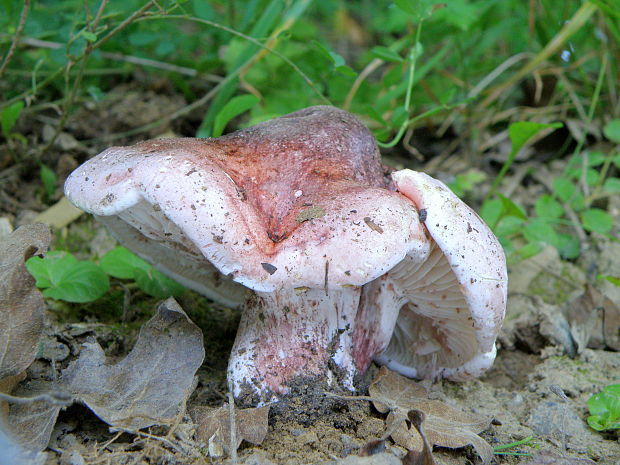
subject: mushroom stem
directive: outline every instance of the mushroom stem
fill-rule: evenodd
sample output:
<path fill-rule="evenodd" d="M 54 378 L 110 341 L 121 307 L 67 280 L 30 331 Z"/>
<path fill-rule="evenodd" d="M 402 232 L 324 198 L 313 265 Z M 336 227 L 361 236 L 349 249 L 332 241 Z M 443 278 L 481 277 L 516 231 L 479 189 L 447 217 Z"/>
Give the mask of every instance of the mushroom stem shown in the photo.
<path fill-rule="evenodd" d="M 376 344 L 359 346 L 356 325 L 363 326 L 367 312 L 359 311 L 364 301 L 361 287 L 349 287 L 337 289 L 309 289 L 283 290 L 272 293 L 256 293 L 246 303 L 229 363 L 229 375 L 232 379 L 234 394 L 241 404 L 261 405 L 273 400 L 276 396 L 288 393 L 297 380 L 307 386 L 308 378 L 313 378 L 313 383 L 324 382 L 328 386 L 338 385 L 353 391 L 354 376 L 365 371 L 374 355 L 365 352 L 386 346 L 389 338 Z M 373 315 L 373 323 L 377 322 L 377 316 Z M 390 330 L 383 332 L 392 335 Z"/>

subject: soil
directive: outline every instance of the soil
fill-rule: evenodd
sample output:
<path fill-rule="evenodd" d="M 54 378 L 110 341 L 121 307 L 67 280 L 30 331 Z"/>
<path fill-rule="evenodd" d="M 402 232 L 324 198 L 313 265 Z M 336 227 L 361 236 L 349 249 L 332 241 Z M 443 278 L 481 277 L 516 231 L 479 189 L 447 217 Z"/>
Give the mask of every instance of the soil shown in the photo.
<path fill-rule="evenodd" d="M 493 464 L 530 463 L 530 455 L 546 450 L 556 457 L 573 457 L 564 463 L 579 463 L 577 459 L 589 459 L 601 465 L 620 465 L 619 433 L 598 433 L 587 426 L 587 399 L 607 385 L 620 382 L 620 354 L 599 341 L 593 347 L 574 350 L 571 357 L 550 315 L 559 314 L 584 292 L 583 283 L 590 280 L 588 267 L 605 259 L 618 273 L 619 249 L 601 239 L 576 262 L 566 265 L 555 256 L 547 257 L 542 270 L 525 261 L 511 266 L 511 293 L 506 325 L 498 343 L 499 349 L 494 367 L 479 379 L 462 383 L 438 381 L 429 386 L 433 397 L 465 411 L 494 418 L 491 426 L 480 435 L 493 446 L 501 446 L 533 435 L 533 442 L 506 451 L 515 455 L 494 455 Z M 270 410 L 267 436 L 260 446 L 243 442 L 238 452 L 238 464 L 398 463 L 408 452 L 387 438 L 385 416 L 377 411 L 367 399 L 328 398 L 317 392 L 298 392 Z M 105 424 L 86 408 L 76 404 L 61 413 L 45 456 L 45 464 L 137 464 L 234 463 L 230 457 L 220 457 L 195 435 L 196 427 L 188 414 L 171 429 L 153 427 L 141 435 L 109 432 Z M 106 142 L 78 143 L 74 139 L 101 137 L 129 126 L 136 113 L 135 105 L 116 105 L 116 113 L 88 107 L 70 122 L 65 136 L 57 143 L 55 156 L 44 160 L 59 176 L 58 190 L 49 198 L 44 197 L 39 179 L 1 159 L 0 215 L 16 226 L 31 221 L 62 196 L 62 180 L 71 169 L 104 147 Z M 29 374 L 50 369 L 51 360 L 65 360 L 59 368 L 78 353 L 81 341 L 94 337 L 105 349 L 106 355 L 119 357 L 130 351 L 139 327 L 154 310 L 157 301 L 139 293 L 132 294 L 130 305 L 123 307 L 122 291 L 117 288 L 109 296 L 93 304 L 80 305 L 49 302 L 46 345 L 66 352 L 65 357 L 57 356 L 35 361 Z M 219 407 L 227 401 L 226 363 L 234 338 L 239 312 L 207 302 L 203 297 L 188 291 L 178 301 L 204 334 L 206 359 L 198 374 L 198 382 L 188 404 L 188 411 L 197 406 Z M 56 233 L 53 248 L 68 248 L 81 258 L 101 255 L 115 243 L 97 222 L 84 216 Z M 110 98 L 125 95 L 147 107 L 148 113 L 172 111 L 182 103 L 175 97 L 160 97 L 152 92 L 143 98 L 121 89 Z M 434 454 L 443 465 L 481 463 L 471 446 L 454 450 L 435 447 Z M 517 179 L 512 198 L 522 198 L 525 205 L 534 197 L 535 185 L 521 186 Z M 455 155 L 452 162 L 430 170 L 444 179 L 456 174 L 445 166 L 461 167 L 466 163 Z M 19 129 L 35 143 L 44 144 L 44 131 L 26 123 Z M 415 162 L 401 154 L 392 154 L 389 164 L 415 166 Z M 369 456 L 345 462 L 344 457 L 357 455 L 362 449 Z M 372 380 L 377 368 L 372 366 L 365 380 L 365 386 Z M 148 136 L 156 136 L 174 128 L 160 127 Z M 617 294 L 608 296 L 620 307 Z M 137 141 L 135 136 L 115 144 Z M 125 108 L 133 109 L 131 114 L 122 114 Z M 363 382 L 359 394 L 366 394 Z M 101 133 L 95 128 L 108 128 Z M 551 279 L 559 274 L 563 279 Z"/>

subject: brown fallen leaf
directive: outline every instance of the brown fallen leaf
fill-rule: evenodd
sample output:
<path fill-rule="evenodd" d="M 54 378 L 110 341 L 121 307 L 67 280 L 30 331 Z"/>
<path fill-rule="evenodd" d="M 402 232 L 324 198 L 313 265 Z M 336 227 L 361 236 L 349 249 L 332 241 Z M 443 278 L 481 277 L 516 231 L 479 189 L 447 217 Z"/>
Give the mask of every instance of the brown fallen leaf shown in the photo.
<path fill-rule="evenodd" d="M 608 347 L 615 350 L 620 350 L 620 308 L 610 299 L 592 285 L 587 284 L 584 293 L 570 302 L 564 307 L 563 312 L 570 326 L 571 335 L 577 347 L 577 353 L 581 353 L 587 346 L 601 348 Z"/>
<path fill-rule="evenodd" d="M 438 461 L 434 458 L 432 451 L 432 446 L 427 439 L 423 424 L 426 419 L 426 415 L 421 410 L 412 410 L 408 412 L 408 419 L 415 428 L 423 441 L 423 447 L 422 451 L 410 450 L 403 459 L 403 465 L 440 465 Z"/>
<path fill-rule="evenodd" d="M 226 404 L 220 408 L 197 407 L 190 413 L 194 421 L 198 426 L 197 431 L 198 438 L 208 445 L 210 450 L 214 448 L 230 455 L 230 438 L 231 434 L 230 421 L 230 407 Z M 238 449 L 243 439 L 255 445 L 260 445 L 265 439 L 268 429 L 268 421 L 269 405 L 258 408 L 235 409 L 236 437 L 236 446 Z"/>
<path fill-rule="evenodd" d="M 427 399 L 426 390 L 414 381 L 382 367 L 374 381 L 370 384 L 369 391 L 372 398 L 376 399 L 373 403 L 378 410 L 383 413 L 389 412 L 386 422 L 389 434 L 395 442 L 409 450 L 418 451 L 423 451 L 424 446 L 422 438 L 414 426 L 409 426 L 407 422 L 409 412 L 413 410 L 422 411 L 425 415 L 424 427 L 429 442 L 433 445 L 451 448 L 458 448 L 472 445 L 486 465 L 491 461 L 493 454 L 492 447 L 477 434 L 487 428 L 490 424 L 491 419 L 479 417 L 475 415 L 462 412 L 440 401 Z"/>
<path fill-rule="evenodd" d="M 366 457 L 382 453 L 385 451 L 385 440 L 381 439 L 376 439 L 368 442 L 363 446 L 359 450 L 357 455 L 361 457 Z"/>
<path fill-rule="evenodd" d="M 30 382 L 22 383 L 13 394 L 20 402 L 10 404 L 9 413 L 4 420 L 6 432 L 24 449 L 28 451 L 41 451 L 46 448 L 59 413 L 62 408 L 71 402 L 70 396 L 66 395 L 60 386 L 48 381 L 35 380 Z M 42 400 L 33 400 L 38 397 Z"/>
<path fill-rule="evenodd" d="M 34 465 L 43 465 L 45 462 L 46 456 L 37 451 L 26 451 L 8 434 L 4 430 L 0 423 L 0 463 L 4 464 L 19 465 L 25 464 Z"/>
<path fill-rule="evenodd" d="M 157 424 L 170 424 L 181 411 L 194 386 L 194 376 L 204 358 L 203 336 L 201 331 L 188 317 L 174 299 L 170 298 L 160 305 L 155 316 L 142 327 L 135 346 L 125 358 L 115 364 L 107 361 L 101 347 L 96 343 L 85 344 L 80 357 L 62 372 L 62 383 L 75 397 L 83 402 L 101 419 L 113 427 L 136 430 Z"/>
<path fill-rule="evenodd" d="M 43 329 L 43 321 L 45 305 L 41 294 L 35 285 L 35 280 L 25 268 L 24 262 L 33 255 L 45 253 L 51 240 L 49 228 L 42 224 L 33 224 L 20 227 L 0 242 L 0 322 L 0 380 L 23 372 L 34 360 L 37 350 L 37 345 Z"/>
<path fill-rule="evenodd" d="M 35 285 L 35 280 L 25 268 L 25 261 L 33 255 L 43 254 L 47 249 L 51 240 L 49 228 L 43 224 L 24 225 L 0 241 L 0 334 L 0 392 L 7 395 L 2 398 L 10 402 L 0 401 L 0 426 L 8 447 L 16 457 L 25 457 L 34 458 L 38 452 L 46 447 L 58 414 L 62 406 L 71 400 L 67 398 L 64 403 L 58 403 L 47 397 L 37 400 L 31 399 L 47 390 L 48 383 L 43 384 L 35 382 L 19 385 L 25 378 L 25 371 L 33 362 L 37 353 L 39 340 L 42 334 L 45 305 L 41 294 Z M 13 463 L 35 463 L 14 461 Z"/>

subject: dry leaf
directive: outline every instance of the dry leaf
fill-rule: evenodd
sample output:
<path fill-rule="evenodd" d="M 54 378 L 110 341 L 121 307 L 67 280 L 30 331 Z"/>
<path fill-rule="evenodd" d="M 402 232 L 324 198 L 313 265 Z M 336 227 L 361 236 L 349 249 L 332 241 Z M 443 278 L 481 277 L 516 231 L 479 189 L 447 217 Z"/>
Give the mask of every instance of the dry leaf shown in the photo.
<path fill-rule="evenodd" d="M 49 400 L 39 400 L 10 405 L 8 417 L 5 421 L 6 432 L 24 448 L 29 451 L 40 451 L 46 448 L 59 413 L 63 406 L 63 402 L 53 402 Z M 48 393 L 52 391 L 62 394 L 62 388 L 48 381 L 33 381 L 26 383 L 22 383 L 12 395 L 25 400 L 29 398 Z"/>
<path fill-rule="evenodd" d="M 2 425 L 0 425 L 0 464 L 7 465 L 43 465 L 45 462 L 46 456 L 38 451 L 26 451 L 18 444 L 3 430 Z"/>
<path fill-rule="evenodd" d="M 372 440 L 368 442 L 363 446 L 359 450 L 357 455 L 361 457 L 365 457 L 374 455 L 382 453 L 385 451 L 385 440 L 379 439 L 375 439 L 377 440 Z"/>
<path fill-rule="evenodd" d="M 35 281 L 25 268 L 24 262 L 33 255 L 44 253 L 48 248 L 51 238 L 48 227 L 42 224 L 24 225 L 0 242 L 0 322 L 0 380 L 21 373 L 33 362 L 37 351 L 37 344 L 43 328 L 43 320 L 45 305 L 41 294 L 35 286 Z"/>
<path fill-rule="evenodd" d="M 191 414 L 194 421 L 198 426 L 197 431 L 198 438 L 210 446 L 214 444 L 226 453 L 229 454 L 230 437 L 231 433 L 230 422 L 230 412 L 228 404 L 218 408 L 198 407 L 193 410 Z M 269 405 L 258 408 L 236 409 L 235 414 L 236 436 L 236 447 L 238 448 L 242 441 L 245 440 L 255 445 L 260 445 L 265 438 L 268 430 L 268 421 Z"/>
<path fill-rule="evenodd" d="M 403 459 L 403 465 L 441 465 L 435 459 L 432 453 L 432 447 L 427 438 L 423 425 L 426 419 L 426 415 L 421 410 L 412 410 L 408 412 L 408 418 L 412 425 L 417 431 L 423 442 L 423 447 L 422 451 L 410 450 Z"/>
<path fill-rule="evenodd" d="M 204 358 L 203 336 L 201 331 L 187 316 L 173 298 L 161 303 L 156 315 L 143 326 L 133 349 L 123 360 L 113 364 L 107 362 L 103 351 L 97 343 L 86 344 L 79 358 L 63 371 L 63 383 L 74 396 L 83 402 L 100 418 L 111 426 L 136 430 L 157 424 L 169 424 L 179 414 L 194 386 L 194 376 Z"/>
<path fill-rule="evenodd" d="M 390 411 L 386 420 L 388 431 L 394 441 L 409 450 L 423 451 L 423 441 L 416 428 L 407 424 L 407 414 L 412 410 L 422 411 L 426 417 L 424 428 L 429 442 L 434 445 L 452 448 L 458 448 L 472 445 L 480 456 L 485 464 L 489 463 L 493 455 L 493 451 L 490 445 L 476 434 L 488 428 L 491 420 L 462 412 L 439 401 L 427 399 L 425 389 L 413 381 L 382 367 L 378 375 L 369 388 L 370 395 L 377 400 L 373 403 L 380 412 Z"/>
<path fill-rule="evenodd" d="M 620 309 L 611 300 L 592 285 L 587 284 L 584 293 L 580 296 L 568 303 L 564 309 L 565 316 L 570 325 L 571 335 L 577 346 L 577 353 L 581 353 L 588 345 L 602 348 L 606 346 L 615 350 L 620 350 Z M 597 343 L 591 344 L 591 338 L 601 340 Z"/>

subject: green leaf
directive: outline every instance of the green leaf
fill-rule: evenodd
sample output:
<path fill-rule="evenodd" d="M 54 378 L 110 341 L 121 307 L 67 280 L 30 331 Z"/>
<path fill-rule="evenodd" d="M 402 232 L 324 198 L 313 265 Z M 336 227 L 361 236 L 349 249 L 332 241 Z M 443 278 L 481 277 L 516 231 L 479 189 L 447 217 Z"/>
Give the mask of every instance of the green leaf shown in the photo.
<path fill-rule="evenodd" d="M 540 253 L 543 249 L 543 245 L 538 242 L 531 242 L 520 248 L 514 252 L 520 260 L 524 260 L 528 258 L 532 257 Z"/>
<path fill-rule="evenodd" d="M 556 196 L 563 202 L 567 202 L 575 195 L 576 187 L 569 179 L 562 177 L 556 178 L 553 182 L 553 191 Z"/>
<path fill-rule="evenodd" d="M 588 151 L 576 155 L 572 155 L 566 167 L 567 170 L 570 171 L 572 176 L 580 177 L 580 173 L 583 168 L 584 160 L 588 167 L 596 167 L 601 165 L 606 161 L 607 155 L 599 151 Z"/>
<path fill-rule="evenodd" d="M 128 250 L 124 247 L 118 246 L 105 254 L 100 260 L 100 265 L 104 272 L 113 277 L 119 279 L 135 279 L 136 274 L 136 270 L 142 270 L 146 271 L 150 269 L 151 265 Z"/>
<path fill-rule="evenodd" d="M 89 31 L 84 31 L 86 30 L 82 31 L 82 36 L 89 42 L 94 42 L 97 40 L 97 36 L 96 34 Z"/>
<path fill-rule="evenodd" d="M 620 143 L 620 119 L 614 119 L 605 125 L 603 131 L 606 138 L 615 143 Z"/>
<path fill-rule="evenodd" d="M 445 3 L 445 7 L 438 10 L 433 18 L 437 22 L 442 22 L 453 25 L 464 31 L 468 30 L 480 19 L 481 5 L 482 2 L 471 2 L 471 0 L 453 0 Z"/>
<path fill-rule="evenodd" d="M 559 247 L 560 243 L 557 233 L 551 224 L 545 220 L 540 218 L 536 218 L 530 221 L 523 227 L 523 236 L 530 242 L 539 242 L 549 244 L 556 247 Z"/>
<path fill-rule="evenodd" d="M 24 101 L 19 101 L 2 110 L 0 114 L 0 124 L 2 131 L 3 136 L 7 139 L 10 137 L 10 133 L 16 122 L 20 114 L 24 107 Z"/>
<path fill-rule="evenodd" d="M 548 128 L 560 128 L 564 125 L 561 123 L 552 123 L 550 124 L 525 121 L 526 122 L 516 122 L 509 125 L 509 135 L 512 145 L 511 151 L 506 161 L 500 170 L 491 187 L 489 194 L 491 195 L 495 193 L 497 188 L 515 160 L 516 156 L 523 146 L 533 137 L 541 131 Z"/>
<path fill-rule="evenodd" d="M 335 57 L 338 54 L 336 54 L 329 49 L 322 43 L 317 40 L 312 40 L 311 43 L 315 48 L 315 49 L 319 51 L 323 57 L 333 64 L 337 64 Z M 342 61 L 344 62 L 344 58 Z"/>
<path fill-rule="evenodd" d="M 150 267 L 148 270 L 138 269 L 135 270 L 135 279 L 138 286 L 146 293 L 157 298 L 166 298 L 172 296 L 180 296 L 185 290 L 185 288 L 176 282 L 154 268 Z"/>
<path fill-rule="evenodd" d="M 417 21 L 419 21 L 429 17 L 433 11 L 434 4 L 437 3 L 436 0 L 394 0 L 395 5 L 396 5 L 404 12 L 410 15 Z"/>
<path fill-rule="evenodd" d="M 536 201 L 534 206 L 536 214 L 540 217 L 544 217 L 559 218 L 564 215 L 564 209 L 559 202 L 558 202 L 551 196 L 547 194 L 542 194 Z"/>
<path fill-rule="evenodd" d="M 512 216 L 503 216 L 500 220 L 495 229 L 495 232 L 500 239 L 521 234 L 523 229 L 524 221 L 523 219 Z"/>
<path fill-rule="evenodd" d="M 44 188 L 46 201 L 52 198 L 55 192 L 58 179 L 56 173 L 47 166 L 41 163 L 40 166 L 40 178 Z"/>
<path fill-rule="evenodd" d="M 215 117 L 213 133 L 212 136 L 217 137 L 221 136 L 227 124 L 234 118 L 255 106 L 259 100 L 256 96 L 250 94 L 246 94 L 234 97 L 225 105 Z"/>
<path fill-rule="evenodd" d="M 46 258 L 32 257 L 26 263 L 27 270 L 35 277 L 37 287 L 45 289 L 43 293 L 46 297 L 78 303 L 94 301 L 106 293 L 109 288 L 109 281 L 107 275 L 94 263 L 86 261 L 79 261 L 73 256 L 66 252 L 51 252 Z"/>
<path fill-rule="evenodd" d="M 603 189 L 605 192 L 612 193 L 620 193 L 620 178 L 613 177 L 611 178 L 606 179 L 603 185 Z"/>
<path fill-rule="evenodd" d="M 608 233 L 613 227 L 613 218 L 608 213 L 601 209 L 595 208 L 591 208 L 581 212 L 580 216 L 583 226 L 586 230 L 603 234 Z"/>
<path fill-rule="evenodd" d="M 98 86 L 92 85 L 87 87 L 87 91 L 90 96 L 96 101 L 94 102 L 99 102 L 105 99 L 106 95 Z"/>
<path fill-rule="evenodd" d="M 156 32 L 150 31 L 137 31 L 129 34 L 129 44 L 138 47 L 142 47 L 154 43 L 161 39 Z"/>
<path fill-rule="evenodd" d="M 620 429 L 620 384 L 607 385 L 600 393 L 595 394 L 588 399 L 587 404 L 591 415 L 587 419 L 588 424 L 595 430 L 600 431 Z"/>
<path fill-rule="evenodd" d="M 524 210 L 510 199 L 502 194 L 498 194 L 498 196 L 502 202 L 504 214 L 507 216 L 513 216 L 525 220 L 528 218 Z"/>
<path fill-rule="evenodd" d="M 471 169 L 467 171 L 456 176 L 454 181 L 449 184 L 450 189 L 458 196 L 461 197 L 466 194 L 472 191 L 476 186 L 487 178 L 486 174 L 481 171 L 475 169 Z"/>
<path fill-rule="evenodd" d="M 166 298 L 170 296 L 178 296 L 184 292 L 185 288 L 156 269 L 146 261 L 135 255 L 127 249 L 119 246 L 113 249 L 107 253 L 101 258 L 100 263 L 103 270 L 110 275 L 118 279 L 134 279 L 139 288 L 149 295 L 159 298 Z"/>
<path fill-rule="evenodd" d="M 71 255 L 61 251 L 50 251 L 44 258 L 36 256 L 32 257 L 26 261 L 26 267 L 30 273 L 36 280 L 35 285 L 39 288 L 47 288 L 53 285 L 51 275 L 56 273 L 52 270 L 56 266 L 63 267 L 77 262 L 77 259 Z M 65 262 L 57 266 L 57 263 L 63 261 Z"/>
<path fill-rule="evenodd" d="M 620 287 L 620 278 L 618 277 L 613 276 L 609 275 L 605 276 L 606 275 L 600 275 L 596 277 L 598 278 L 596 279 L 604 279 L 610 282 L 616 286 Z"/>
<path fill-rule="evenodd" d="M 334 66 L 334 70 L 346 76 L 355 77 L 358 75 L 351 67 L 347 66 L 346 61 L 343 56 L 329 49 L 323 44 L 317 40 L 313 40 L 312 43 L 319 52 Z"/>
<path fill-rule="evenodd" d="M 351 68 L 349 66 L 344 65 L 340 66 L 337 66 L 333 69 L 337 72 L 345 76 L 352 77 L 357 77 L 357 73 Z"/>
<path fill-rule="evenodd" d="M 381 46 L 376 46 L 371 49 L 372 55 L 387 62 L 403 62 L 404 60 L 399 54 L 387 47 Z"/>
<path fill-rule="evenodd" d="M 509 159 L 513 158 L 529 140 L 541 131 L 550 128 L 560 128 L 564 125 L 560 123 L 552 123 L 550 124 L 526 121 L 522 122 L 516 122 L 509 125 L 509 135 L 512 145 L 511 153 Z"/>
<path fill-rule="evenodd" d="M 562 258 L 567 259 L 574 259 L 580 256 L 581 249 L 581 245 L 580 240 L 576 237 L 571 235 L 558 233 L 558 245 L 556 246 Z"/>
<path fill-rule="evenodd" d="M 503 211 L 503 205 L 501 199 L 496 197 L 488 200 L 485 200 L 480 210 L 480 215 L 483 219 L 491 228 L 491 229 L 495 229 L 502 215 Z"/>

